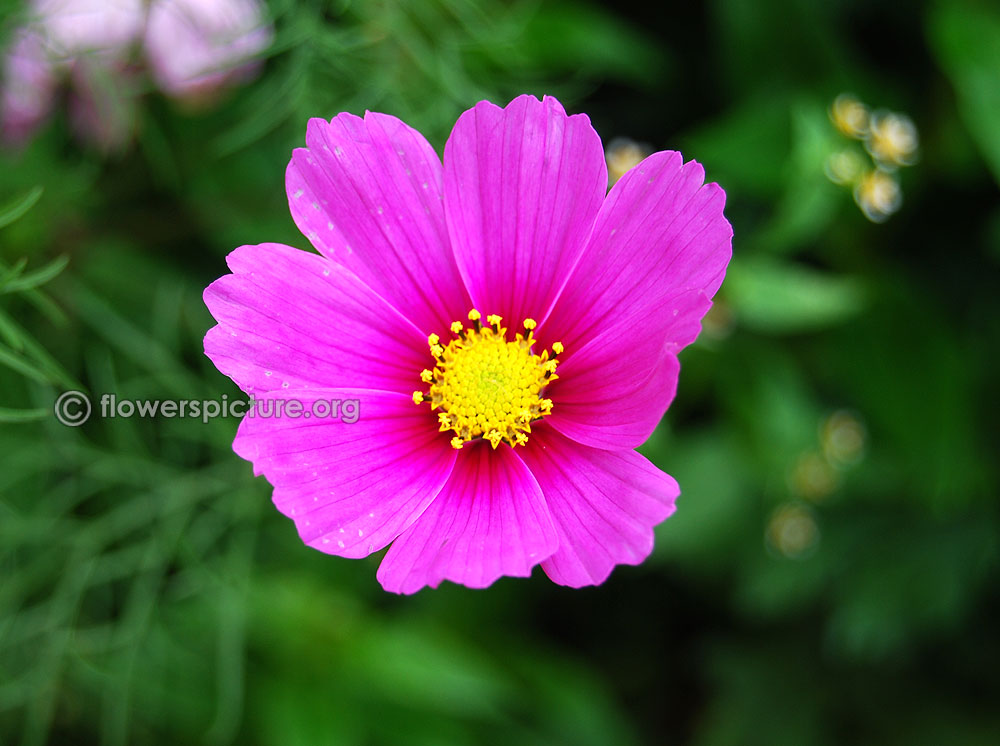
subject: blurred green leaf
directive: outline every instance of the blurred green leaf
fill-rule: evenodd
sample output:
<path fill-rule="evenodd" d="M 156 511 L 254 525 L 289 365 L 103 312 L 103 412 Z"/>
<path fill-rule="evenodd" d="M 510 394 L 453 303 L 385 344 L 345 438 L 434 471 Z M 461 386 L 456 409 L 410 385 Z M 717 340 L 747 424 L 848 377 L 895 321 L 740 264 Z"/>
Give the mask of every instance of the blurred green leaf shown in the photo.
<path fill-rule="evenodd" d="M 0 334 L 11 347 L 14 353 L 23 354 L 38 366 L 44 373 L 48 381 L 60 385 L 66 389 L 81 389 L 86 388 L 66 371 L 64 367 L 36 341 L 31 336 L 26 330 L 4 311 L 0 310 Z"/>
<path fill-rule="evenodd" d="M 993 4 L 960 0 L 948 0 L 937 4 L 927 17 L 927 32 L 940 65 L 949 77 L 957 95 L 959 108 L 967 127 L 993 171 L 994 177 L 1000 183 L 1000 10 Z"/>
<path fill-rule="evenodd" d="M 705 166 L 708 178 L 723 185 L 728 194 L 738 196 L 769 197 L 780 193 L 787 182 L 787 166 L 791 145 L 791 98 L 783 91 L 770 91 L 767 96 L 751 97 L 741 101 L 725 114 L 681 139 L 681 144 L 687 157 L 694 157 Z"/>
<path fill-rule="evenodd" d="M 13 409 L 0 407 L 0 422 L 14 423 L 23 422 L 27 422 L 42 419 L 50 415 L 51 411 L 47 409 Z"/>
<path fill-rule="evenodd" d="M 710 706 L 698 714 L 698 729 L 691 742 L 696 746 L 831 746 L 839 741 L 825 726 L 824 697 L 826 687 L 823 668 L 812 664 L 812 651 L 798 641 L 776 635 L 770 639 L 718 641 L 707 651 L 705 667 L 714 693 Z M 764 721 L 759 717 L 761 712 L 772 712 L 774 716 Z"/>
<path fill-rule="evenodd" d="M 779 334 L 811 330 L 840 323 L 860 313 L 865 308 L 866 294 L 863 284 L 858 278 L 842 277 L 801 266 L 759 258 L 734 259 L 729 269 L 724 292 L 740 323 L 757 331 Z"/>
<path fill-rule="evenodd" d="M 0 346 L 0 365 L 3 365 L 19 373 L 39 382 L 46 383 L 50 383 L 54 382 L 50 378 L 43 370 L 21 355 L 13 351 Z"/>
<path fill-rule="evenodd" d="M 991 567 L 996 567 L 1000 540 L 987 526 L 966 520 L 928 521 L 900 509 L 890 516 L 881 512 L 871 515 L 866 525 L 854 523 L 843 525 L 836 550 L 841 559 L 839 581 L 829 594 L 835 600 L 827 631 L 829 643 L 848 658 L 883 658 L 896 655 L 925 637 L 960 628 Z"/>
<path fill-rule="evenodd" d="M 7 205 L 0 208 L 0 229 L 17 220 L 31 209 L 38 201 L 41 197 L 44 190 L 42 186 L 36 186 L 28 192 L 22 197 L 14 200 Z"/>
<path fill-rule="evenodd" d="M 0 289 L 8 282 L 18 277 L 23 271 L 27 264 L 27 258 L 22 256 L 15 264 L 8 268 L 4 267 L 0 264 Z"/>
<path fill-rule="evenodd" d="M 832 152 L 845 144 L 842 139 L 838 139 L 829 120 L 825 107 L 816 101 L 802 100 L 793 103 L 790 110 L 791 126 L 791 149 L 785 164 L 783 193 L 769 222 L 748 239 L 756 249 L 773 253 L 795 249 L 817 238 L 836 215 L 836 209 L 841 200 L 838 188 L 830 182 L 825 173 L 826 162 Z"/>
<path fill-rule="evenodd" d="M 657 528 L 656 556 L 673 561 L 682 561 L 695 572 L 704 573 L 728 564 L 748 531 L 758 535 L 754 522 L 758 502 L 747 498 L 748 477 L 741 456 L 721 432 L 691 433 L 668 448 L 669 460 L 664 464 L 682 487 L 676 514 Z"/>
<path fill-rule="evenodd" d="M 832 348 L 825 354 L 822 372 L 862 413 L 884 448 L 891 450 L 885 466 L 892 473 L 878 489 L 884 498 L 905 503 L 921 503 L 943 517 L 977 502 L 991 500 L 989 440 L 981 434 L 977 413 L 983 411 L 984 392 L 977 380 L 977 364 L 969 351 L 973 348 L 964 325 L 949 319 L 937 306 L 927 304 L 927 294 L 900 282 L 898 273 L 883 278 L 873 295 L 871 311 L 830 333 Z"/>
<path fill-rule="evenodd" d="M 578 74 L 598 74 L 637 81 L 644 84 L 654 82 L 664 75 L 666 66 L 665 50 L 646 37 L 640 29 L 631 27 L 608 9 L 585 2 L 547 2 L 538 4 L 537 10 L 526 25 L 522 42 L 524 51 L 535 68 L 564 70 Z"/>
<path fill-rule="evenodd" d="M 20 292 L 36 288 L 48 282 L 62 272 L 69 263 L 68 257 L 64 255 L 57 258 L 41 268 L 25 273 L 20 273 L 16 276 L 0 281 L 0 293 Z"/>

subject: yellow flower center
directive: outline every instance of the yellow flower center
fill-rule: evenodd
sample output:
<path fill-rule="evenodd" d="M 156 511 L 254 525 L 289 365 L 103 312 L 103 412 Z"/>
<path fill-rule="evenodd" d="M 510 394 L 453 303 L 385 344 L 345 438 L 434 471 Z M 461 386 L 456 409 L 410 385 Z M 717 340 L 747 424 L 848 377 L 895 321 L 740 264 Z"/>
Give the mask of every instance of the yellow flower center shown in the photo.
<path fill-rule="evenodd" d="M 501 326 L 501 316 L 487 316 L 487 325 L 482 325 L 480 312 L 473 310 L 468 314 L 472 325 L 466 329 L 458 320 L 450 325 L 455 338 L 443 346 L 437 333 L 428 337 L 429 350 L 437 362 L 434 368 L 421 371 L 421 380 L 430 387 L 428 391 L 415 391 L 412 398 L 416 404 L 430 403 L 432 410 L 437 410 L 441 432 L 453 431 L 452 446 L 458 450 L 467 442 L 480 438 L 487 439 L 495 450 L 502 441 L 514 446 L 527 443 L 532 424 L 552 411 L 552 401 L 543 396 L 546 386 L 558 377 L 555 373 L 559 361 L 554 357 L 564 351 L 561 343 L 552 344 L 552 357 L 547 350 L 538 355 L 533 352 L 535 320 L 527 319 L 523 322 L 525 333 L 516 333 L 513 340 L 507 340 L 507 328 Z"/>

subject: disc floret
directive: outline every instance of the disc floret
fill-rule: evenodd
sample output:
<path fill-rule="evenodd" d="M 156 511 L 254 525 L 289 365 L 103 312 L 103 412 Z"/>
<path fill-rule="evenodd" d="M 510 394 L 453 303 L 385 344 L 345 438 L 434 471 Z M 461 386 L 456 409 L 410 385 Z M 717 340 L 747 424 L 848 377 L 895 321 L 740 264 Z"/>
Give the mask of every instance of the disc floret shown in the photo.
<path fill-rule="evenodd" d="M 450 444 L 458 450 L 474 439 L 486 439 L 495 450 L 502 441 L 512 446 L 527 444 L 532 424 L 552 411 L 552 400 L 544 396 L 547 385 L 556 379 L 557 356 L 563 352 L 563 346 L 557 342 L 538 355 L 533 351 L 536 322 L 529 318 L 523 321 L 524 332 L 518 332 L 510 339 L 499 315 L 488 315 L 483 325 L 481 313 L 474 309 L 468 315 L 470 326 L 456 320 L 449 326 L 454 338 L 444 344 L 437 334 L 428 335 L 428 345 L 436 363 L 433 369 L 424 369 L 420 375 L 421 381 L 429 386 L 429 390 L 413 392 L 415 404 L 430 403 L 432 410 L 438 410 L 439 430 L 455 432 Z"/>

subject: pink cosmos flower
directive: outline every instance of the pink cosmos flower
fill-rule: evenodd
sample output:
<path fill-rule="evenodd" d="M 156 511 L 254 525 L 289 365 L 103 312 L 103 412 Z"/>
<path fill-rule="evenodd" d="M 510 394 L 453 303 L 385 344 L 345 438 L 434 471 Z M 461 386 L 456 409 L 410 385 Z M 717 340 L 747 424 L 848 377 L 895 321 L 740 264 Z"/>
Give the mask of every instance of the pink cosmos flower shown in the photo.
<path fill-rule="evenodd" d="M 273 485 L 275 506 L 294 521 L 304 543 L 331 554 L 358 559 L 390 545 L 377 573 L 384 589 L 408 594 L 446 580 L 483 588 L 503 575 L 527 576 L 539 562 L 552 581 L 575 587 L 603 582 L 616 564 L 638 564 L 652 551 L 654 527 L 674 512 L 677 482 L 633 450 L 651 434 L 675 394 L 679 370 L 677 353 L 694 340 L 730 260 L 732 229 L 723 215 L 725 194 L 716 184 L 704 184 L 703 168 L 673 152 L 656 152 L 624 175 L 607 195 L 607 173 L 602 143 L 585 115 L 568 116 L 556 99 L 521 96 L 503 109 L 484 101 L 459 117 L 444 151 L 444 164 L 420 133 L 385 113 L 311 120 L 287 170 L 286 183 L 293 218 L 320 255 L 273 244 L 240 247 L 227 258 L 231 273 L 211 284 L 204 297 L 218 324 L 207 333 L 204 348 L 217 367 L 256 399 L 302 402 L 358 400 L 361 414 L 353 425 L 331 417 L 244 417 L 233 448 Z"/>
<path fill-rule="evenodd" d="M 270 45 L 273 38 L 273 28 L 264 22 L 264 7 L 255 0 L 155 0 L 150 7 L 145 37 L 145 49 L 153 77 L 164 92 L 172 97 L 194 100 L 209 96 L 225 86 L 252 76 L 260 65 L 254 58 Z"/>

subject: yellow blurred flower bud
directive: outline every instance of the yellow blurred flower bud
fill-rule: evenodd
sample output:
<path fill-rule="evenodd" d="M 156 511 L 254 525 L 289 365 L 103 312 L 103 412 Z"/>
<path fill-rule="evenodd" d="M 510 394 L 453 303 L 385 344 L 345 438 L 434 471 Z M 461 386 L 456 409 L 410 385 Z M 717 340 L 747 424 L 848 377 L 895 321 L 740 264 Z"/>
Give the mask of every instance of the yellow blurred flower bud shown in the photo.
<path fill-rule="evenodd" d="M 885 112 L 877 112 L 871 116 L 868 136 L 865 144 L 869 153 L 882 164 L 890 168 L 910 165 L 915 161 L 918 144 L 917 130 L 912 120 L 901 114 Z"/>
<path fill-rule="evenodd" d="M 615 138 L 606 146 L 605 155 L 608 168 L 609 186 L 613 185 L 628 171 L 637 165 L 651 153 L 651 147 L 638 143 L 626 138 Z"/>
<path fill-rule="evenodd" d="M 839 131 L 845 135 L 857 139 L 862 139 L 866 136 L 869 126 L 869 110 L 863 103 L 853 96 L 845 93 L 838 96 L 834 101 L 830 110 L 830 118 Z"/>
<path fill-rule="evenodd" d="M 902 193 L 898 182 L 893 175 L 881 169 L 876 169 L 865 173 L 856 186 L 854 192 L 855 201 L 868 219 L 874 222 L 882 222 L 899 209 L 902 202 Z"/>

